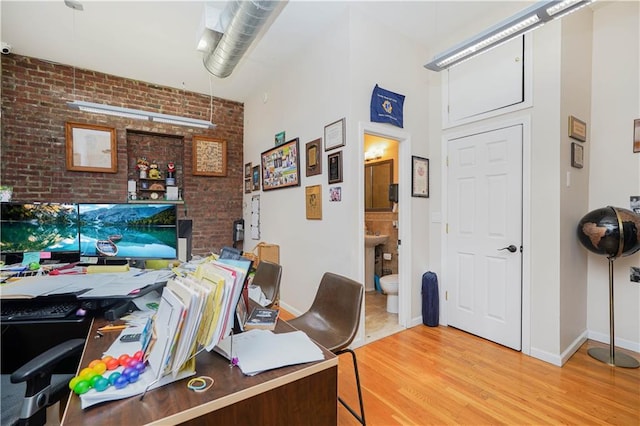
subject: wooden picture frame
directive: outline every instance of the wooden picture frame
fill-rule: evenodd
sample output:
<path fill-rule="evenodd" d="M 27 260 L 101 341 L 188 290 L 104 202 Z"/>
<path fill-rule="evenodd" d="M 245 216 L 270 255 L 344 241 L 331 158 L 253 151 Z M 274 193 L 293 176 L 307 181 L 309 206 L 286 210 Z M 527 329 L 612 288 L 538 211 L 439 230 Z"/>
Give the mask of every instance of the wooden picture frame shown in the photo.
<path fill-rule="evenodd" d="M 307 186 L 305 189 L 306 211 L 306 218 L 310 220 L 322 220 L 322 200 L 321 185 L 314 185 L 312 186 Z"/>
<path fill-rule="evenodd" d="M 569 120 L 568 129 L 569 137 L 582 142 L 586 142 L 587 132 L 587 126 L 585 122 L 580 120 L 573 116 L 569 116 Z"/>
<path fill-rule="evenodd" d="M 252 169 L 252 187 L 253 191 L 261 190 L 260 189 L 260 167 L 259 165 L 255 165 Z"/>
<path fill-rule="evenodd" d="M 412 197 L 420 197 L 429 198 L 429 159 L 416 156 L 412 156 Z"/>
<path fill-rule="evenodd" d="M 328 171 L 329 169 L 328 178 L 328 183 L 331 184 L 338 183 L 343 181 L 343 176 L 342 169 L 343 171 L 342 162 L 342 151 L 338 151 L 338 152 L 328 155 Z"/>
<path fill-rule="evenodd" d="M 640 153 L 640 119 L 635 119 L 634 121 L 633 146 L 633 152 L 636 153 Z"/>
<path fill-rule="evenodd" d="M 116 132 L 115 128 L 97 125 L 67 122 L 65 126 L 66 144 L 66 169 L 70 171 L 75 171 L 109 173 L 117 173 L 117 149 Z"/>
<path fill-rule="evenodd" d="M 584 160 L 584 149 L 583 145 L 576 143 L 571 143 L 571 163 L 572 167 L 577 168 L 583 168 Z"/>
<path fill-rule="evenodd" d="M 265 151 L 261 155 L 262 183 L 262 187 L 263 191 L 296 186 L 300 186 L 299 149 L 299 139 L 295 138 L 283 144 Z"/>
<path fill-rule="evenodd" d="M 332 150 L 345 145 L 345 131 L 346 127 L 345 118 L 341 119 L 329 124 L 324 127 L 324 134 L 325 152 Z"/>
<path fill-rule="evenodd" d="M 322 173 L 322 153 L 321 146 L 322 140 L 323 139 L 319 138 L 306 144 L 306 177 L 317 175 Z"/>
<path fill-rule="evenodd" d="M 250 179 L 245 179 L 244 182 L 244 192 L 245 194 L 253 192 L 252 191 L 252 180 Z"/>
<path fill-rule="evenodd" d="M 246 179 L 250 179 L 252 176 L 252 163 L 250 162 L 244 164 L 244 178 Z"/>
<path fill-rule="evenodd" d="M 227 176 L 227 144 L 225 140 L 201 136 L 194 136 L 192 149 L 193 159 L 193 175 L 202 176 Z"/>

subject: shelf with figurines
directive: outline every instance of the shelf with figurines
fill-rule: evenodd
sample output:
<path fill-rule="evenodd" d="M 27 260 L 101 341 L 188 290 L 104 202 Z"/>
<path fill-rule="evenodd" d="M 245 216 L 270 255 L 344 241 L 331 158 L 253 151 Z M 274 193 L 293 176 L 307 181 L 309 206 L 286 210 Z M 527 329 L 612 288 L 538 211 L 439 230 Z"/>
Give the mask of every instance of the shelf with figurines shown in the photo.
<path fill-rule="evenodd" d="M 181 189 L 177 187 L 176 170 L 175 163 L 171 162 L 167 163 L 166 177 L 163 177 L 157 162 L 148 162 L 144 156 L 137 160 L 136 168 L 139 176 L 137 181 L 131 179 L 128 189 L 129 193 L 128 200 L 131 203 L 143 203 L 147 202 L 170 203 L 183 204 Z"/>

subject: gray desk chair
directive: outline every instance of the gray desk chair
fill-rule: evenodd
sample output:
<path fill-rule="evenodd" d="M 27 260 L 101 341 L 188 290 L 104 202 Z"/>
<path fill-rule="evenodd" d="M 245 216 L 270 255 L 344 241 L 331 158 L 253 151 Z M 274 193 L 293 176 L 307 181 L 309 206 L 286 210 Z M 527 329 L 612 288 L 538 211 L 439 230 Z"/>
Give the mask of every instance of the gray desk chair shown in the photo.
<path fill-rule="evenodd" d="M 361 388 L 355 352 L 348 347 L 355 337 L 359 326 L 364 287 L 361 283 L 336 274 L 327 272 L 323 276 L 314 300 L 308 311 L 300 316 L 287 322 L 297 329 L 304 331 L 308 336 L 327 349 L 337 355 L 349 352 L 352 356 L 360 409 L 360 415 L 353 410 L 342 398 L 338 397 L 339 402 L 363 425 L 365 425 L 365 418 Z"/>
<path fill-rule="evenodd" d="M 282 272 L 282 267 L 278 264 L 266 261 L 260 261 L 256 269 L 256 272 L 252 281 L 252 285 L 259 286 L 267 299 L 272 301 L 264 307 L 271 308 L 278 303 L 279 297 L 279 290 Z"/>
<path fill-rule="evenodd" d="M 85 339 L 71 339 L 57 345 L 34 358 L 11 374 L 1 374 L 1 381 L 2 396 L 1 401 L 1 426 L 18 425 L 44 425 L 46 421 L 46 408 L 61 400 L 69 393 L 68 382 L 75 374 L 52 374 L 55 367 L 59 362 L 69 357 L 79 355 L 84 347 Z"/>

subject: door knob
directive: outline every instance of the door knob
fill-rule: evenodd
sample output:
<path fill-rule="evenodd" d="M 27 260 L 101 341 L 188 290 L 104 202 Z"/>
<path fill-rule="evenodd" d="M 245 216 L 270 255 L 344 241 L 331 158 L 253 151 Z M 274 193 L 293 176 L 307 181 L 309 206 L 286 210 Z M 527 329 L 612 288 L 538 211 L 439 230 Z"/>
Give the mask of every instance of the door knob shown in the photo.
<path fill-rule="evenodd" d="M 507 247 L 505 247 L 497 250 L 507 250 L 512 253 L 516 252 L 517 251 L 517 247 L 514 245 L 510 245 Z"/>

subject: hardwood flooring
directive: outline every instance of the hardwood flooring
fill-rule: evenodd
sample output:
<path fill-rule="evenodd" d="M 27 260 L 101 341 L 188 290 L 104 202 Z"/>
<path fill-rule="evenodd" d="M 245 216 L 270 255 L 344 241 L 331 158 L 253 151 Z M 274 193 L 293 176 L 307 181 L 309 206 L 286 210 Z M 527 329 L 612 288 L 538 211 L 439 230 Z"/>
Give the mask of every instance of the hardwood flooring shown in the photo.
<path fill-rule="evenodd" d="M 636 426 L 640 424 L 640 370 L 611 367 L 592 358 L 586 352 L 592 346 L 608 347 L 597 342 L 587 341 L 562 368 L 555 366 L 450 327 L 428 327 L 420 325 L 356 348 L 364 401 L 367 425 L 425 425 L 448 424 L 482 425 L 497 424 L 524 425 L 567 424 L 575 425 L 604 424 Z M 351 357 L 344 354 L 339 360 L 339 395 L 354 407 L 358 407 Z M 338 404 L 338 425 L 343 426 L 359 425 L 344 407 Z M 640 354 L 622 350 L 639 360 Z"/>

